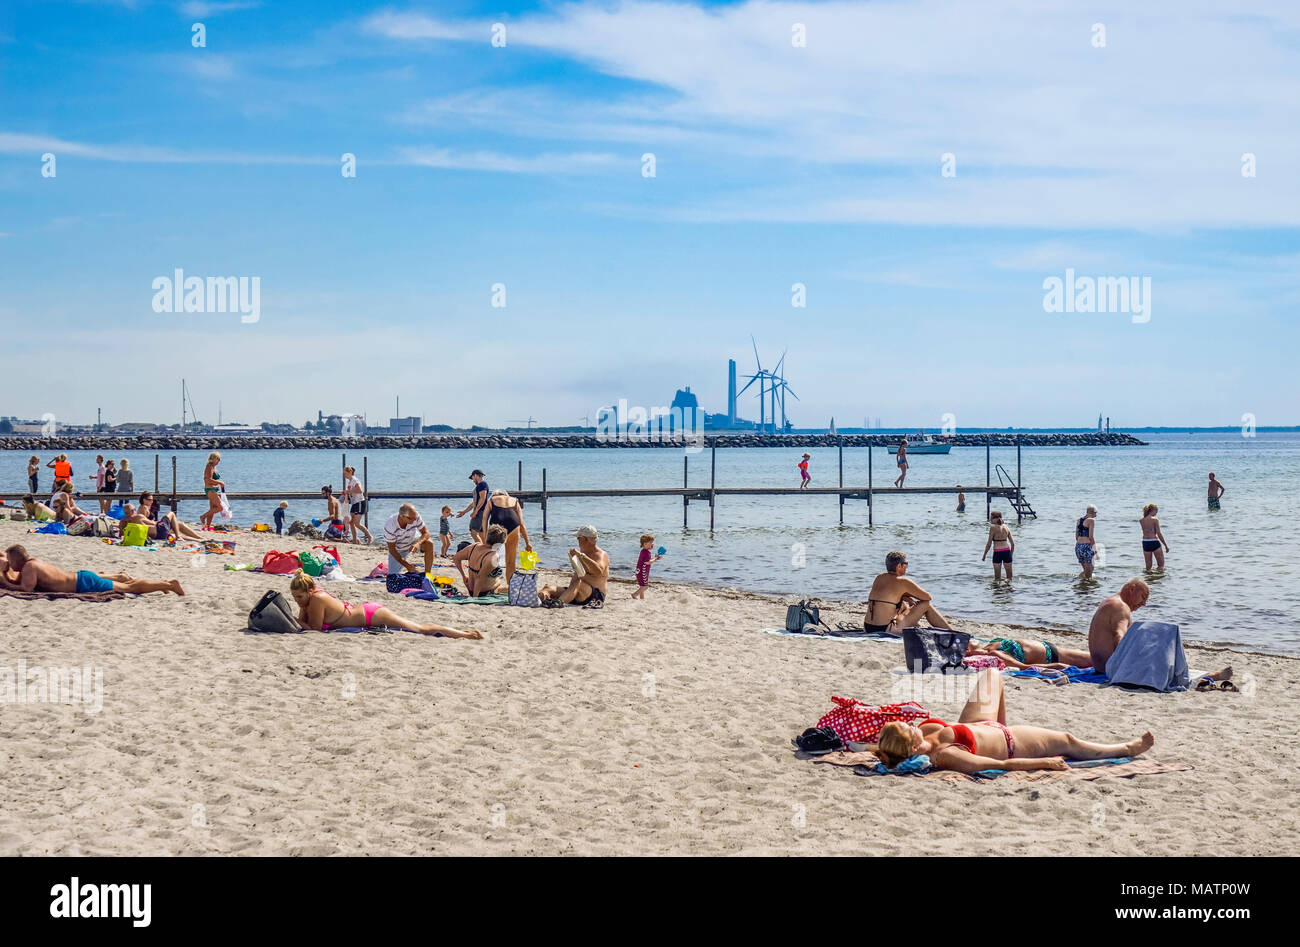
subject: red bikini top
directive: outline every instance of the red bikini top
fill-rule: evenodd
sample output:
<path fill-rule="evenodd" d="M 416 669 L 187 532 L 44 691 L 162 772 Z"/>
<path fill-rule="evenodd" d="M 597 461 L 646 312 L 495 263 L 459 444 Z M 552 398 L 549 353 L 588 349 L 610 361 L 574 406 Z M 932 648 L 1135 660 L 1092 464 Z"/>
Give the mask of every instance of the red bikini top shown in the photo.
<path fill-rule="evenodd" d="M 954 733 L 954 744 L 977 756 L 975 739 L 972 731 L 969 726 L 962 724 L 949 724 L 937 718 L 929 718 L 921 722 L 918 726 L 923 726 L 929 723 L 935 723 L 945 727 L 951 727 Z"/>

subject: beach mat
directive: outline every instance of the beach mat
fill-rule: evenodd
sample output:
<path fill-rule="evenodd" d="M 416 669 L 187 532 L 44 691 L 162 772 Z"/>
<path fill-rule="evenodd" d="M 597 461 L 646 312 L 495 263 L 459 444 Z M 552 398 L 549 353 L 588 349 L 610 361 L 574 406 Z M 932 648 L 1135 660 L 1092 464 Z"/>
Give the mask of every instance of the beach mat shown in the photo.
<path fill-rule="evenodd" d="M 508 605 L 509 599 L 508 594 L 495 594 L 493 595 L 474 597 L 456 597 L 440 596 L 437 600 L 441 602 L 460 604 L 491 605 Z"/>
<path fill-rule="evenodd" d="M 1096 780 L 1108 776 L 1123 778 L 1145 775 L 1192 770 L 1192 766 L 1184 763 L 1125 757 L 1111 760 L 1071 761 L 1067 771 L 1044 770 L 1027 772 L 1011 772 L 1003 770 L 987 770 L 974 774 L 965 774 L 950 770 L 935 769 L 922 774 L 908 774 L 925 778 L 980 782 L 996 778 L 1005 778 L 1020 781 L 1038 781 L 1054 779 Z M 865 776 L 889 775 L 879 773 L 875 768 L 879 760 L 870 752 L 838 751 L 812 759 L 816 762 L 851 768 L 856 775 Z"/>
<path fill-rule="evenodd" d="M 1023 669 L 1008 669 L 1005 673 L 1009 676 L 1024 678 L 1044 680 L 1051 682 L 1057 682 L 1063 674 L 1068 683 L 1105 684 L 1108 680 L 1107 676 L 1090 668 L 1083 669 L 1074 667 L 1069 667 L 1061 670 L 1043 671 L 1035 668 Z"/>
<path fill-rule="evenodd" d="M 15 590 L 0 589 L 0 597 L 7 596 L 29 601 L 40 600 L 67 600 L 87 602 L 106 602 L 126 597 L 126 592 L 115 590 L 106 592 L 90 593 L 62 592 L 27 592 Z"/>

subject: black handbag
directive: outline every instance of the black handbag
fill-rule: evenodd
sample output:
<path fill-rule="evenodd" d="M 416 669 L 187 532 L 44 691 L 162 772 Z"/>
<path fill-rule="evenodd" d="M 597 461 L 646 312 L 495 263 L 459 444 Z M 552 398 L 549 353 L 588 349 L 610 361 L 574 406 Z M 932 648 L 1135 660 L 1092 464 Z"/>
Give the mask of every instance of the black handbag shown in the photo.
<path fill-rule="evenodd" d="M 964 659 L 971 635 L 961 632 L 916 628 L 906 628 L 902 633 L 907 668 L 912 673 L 948 673 L 952 671 L 964 671 Z"/>
<path fill-rule="evenodd" d="M 293 604 L 282 592 L 272 590 L 265 593 L 261 599 L 249 614 L 248 627 L 250 631 L 261 633 L 298 633 L 304 630 L 297 619 Z"/>
<path fill-rule="evenodd" d="M 828 631 L 830 630 L 820 618 L 819 609 L 808 604 L 806 600 L 796 605 L 787 606 L 786 631 L 801 633 L 820 633 L 816 626 L 820 625 Z"/>

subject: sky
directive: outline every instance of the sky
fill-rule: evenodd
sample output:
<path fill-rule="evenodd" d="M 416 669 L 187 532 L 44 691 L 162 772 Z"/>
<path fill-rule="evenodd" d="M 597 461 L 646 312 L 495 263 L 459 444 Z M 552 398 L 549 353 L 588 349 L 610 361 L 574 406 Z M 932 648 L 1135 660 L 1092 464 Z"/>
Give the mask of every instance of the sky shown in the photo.
<path fill-rule="evenodd" d="M 446 425 L 581 424 L 612 403 L 659 407 L 688 384 L 708 411 L 726 411 L 726 359 L 754 371 L 753 337 L 766 368 L 785 354 L 789 417 L 798 428 L 851 427 L 871 416 L 887 427 L 992 426 L 1087 427 L 1103 412 L 1117 425 L 1300 424 L 1300 12 L 1295 2 L 1053 2 L 1049 0 L 814 2 L 343 3 L 5 0 L 0 14 L 0 415 L 85 422 L 179 421 L 182 376 L 202 420 L 304 422 L 324 410 L 384 423 L 395 409 Z M 156 312 L 154 281 L 177 271 L 202 278 L 258 278 L 257 321 L 229 312 Z M 1146 312 L 1046 312 L 1046 280 L 1079 277 L 1151 280 Z M 739 413 L 758 416 L 752 387 Z"/>

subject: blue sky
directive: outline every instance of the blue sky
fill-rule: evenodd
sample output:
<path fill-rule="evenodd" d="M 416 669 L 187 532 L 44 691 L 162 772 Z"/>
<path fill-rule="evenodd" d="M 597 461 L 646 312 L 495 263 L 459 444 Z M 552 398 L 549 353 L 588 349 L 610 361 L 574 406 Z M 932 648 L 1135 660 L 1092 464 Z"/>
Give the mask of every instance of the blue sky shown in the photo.
<path fill-rule="evenodd" d="M 770 362 L 786 347 L 791 419 L 809 428 L 879 416 L 887 426 L 992 425 L 1085 426 L 1102 410 L 1121 424 L 1234 424 L 1248 411 L 1263 425 L 1300 423 L 1294 364 L 1300 326 L 1300 14 L 1296 3 L 1120 2 L 597 3 L 49 2 L 0 6 L 0 319 L 7 347 L 0 413 L 83 421 L 173 420 L 182 374 L 204 419 L 289 421 L 349 410 L 386 420 L 395 402 L 435 423 L 576 422 L 606 403 L 663 404 L 689 383 L 709 410 L 725 410 L 727 357 L 751 369 L 750 332 Z M 152 282 L 179 267 L 188 275 L 260 277 L 261 320 L 248 326 L 229 313 L 154 313 Z M 1151 277 L 1151 321 L 1119 313 L 1045 313 L 1042 281 L 1071 267 L 1080 275 Z M 356 178 L 339 173 L 343 153 L 357 155 Z M 491 307 L 492 284 L 506 284 L 506 308 Z M 791 307 L 792 284 L 806 285 L 807 307 Z M 193 23 L 205 26 L 206 48 L 191 46 Z M 1242 154 L 1255 155 L 1256 177 L 1242 177 Z M 55 154 L 56 176 L 40 175 L 44 153 Z M 505 47 L 491 45 L 493 23 L 505 24 Z M 655 154 L 656 177 L 642 176 L 643 154 Z M 955 155 L 956 176 L 942 176 L 942 155 Z"/>

